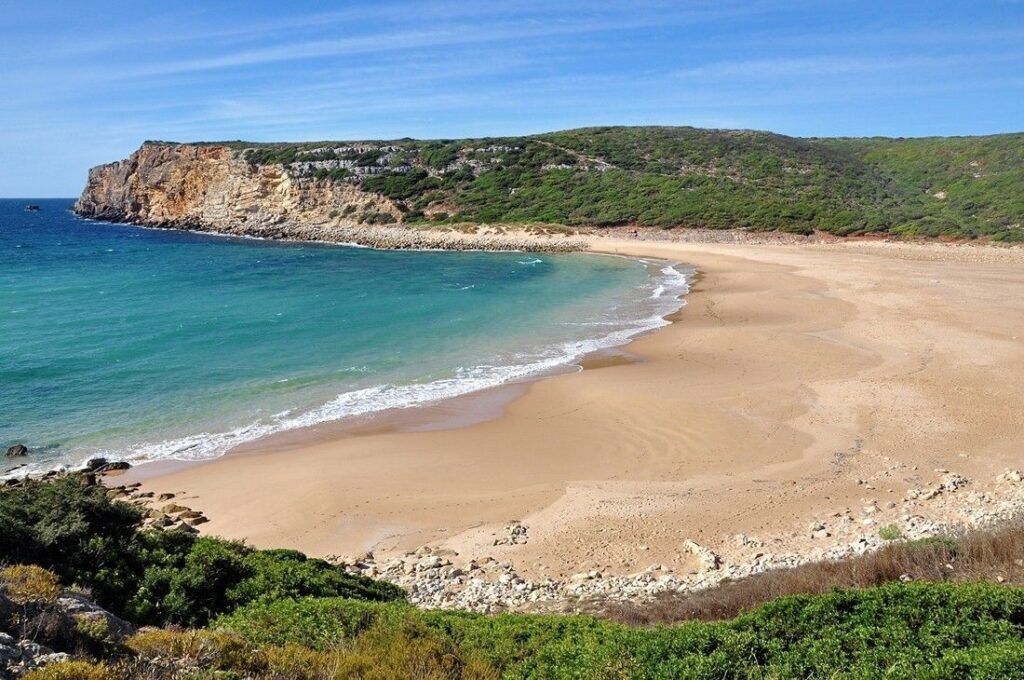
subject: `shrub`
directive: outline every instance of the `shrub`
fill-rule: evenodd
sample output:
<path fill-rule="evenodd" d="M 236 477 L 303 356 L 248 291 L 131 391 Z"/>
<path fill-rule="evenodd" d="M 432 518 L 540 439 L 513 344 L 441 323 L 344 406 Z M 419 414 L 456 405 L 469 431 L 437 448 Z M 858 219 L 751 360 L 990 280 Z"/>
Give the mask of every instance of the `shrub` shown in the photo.
<path fill-rule="evenodd" d="M 13 565 L 0 569 L 0 590 L 14 603 L 20 605 L 46 605 L 53 604 L 58 599 L 62 592 L 57 576 L 50 571 L 34 565 Z"/>
<path fill-rule="evenodd" d="M 365 600 L 388 601 L 404 599 L 403 592 L 397 586 L 346 573 L 340 568 L 318 559 L 310 559 L 301 553 L 290 550 L 255 550 L 240 543 L 205 537 L 191 540 L 186 553 L 178 547 L 169 551 L 156 551 L 150 555 L 152 563 L 136 596 L 130 602 L 129 610 L 137 620 L 149 623 L 169 622 L 192 627 L 203 626 L 213 617 L 254 601 L 306 596 L 343 597 Z"/>
<path fill-rule="evenodd" d="M 884 540 L 889 541 L 899 540 L 903 538 L 903 534 L 897 525 L 891 524 L 882 527 L 879 531 L 879 537 Z"/>
<path fill-rule="evenodd" d="M 50 664 L 38 669 L 32 670 L 22 676 L 23 680 L 118 680 L 119 677 L 104 664 L 96 664 L 85 661 L 65 661 Z"/>
<path fill-rule="evenodd" d="M 6 628 L 17 634 L 19 638 L 34 638 L 56 626 L 59 616 L 55 606 L 62 590 L 56 577 L 53 573 L 34 565 L 14 565 L 0 569 L 0 630 Z"/>
<path fill-rule="evenodd" d="M 156 663 L 171 661 L 180 669 L 209 669 L 255 673 L 262 671 L 266 664 L 265 658 L 260 650 L 237 634 L 221 631 L 199 630 L 176 631 L 156 629 L 147 629 L 139 632 L 127 640 L 124 645 L 142 661 Z"/>
<path fill-rule="evenodd" d="M 277 680 L 322 680 L 338 678 L 359 678 L 367 680 L 389 680 L 393 678 L 437 678 L 473 680 L 498 679 L 498 674 L 478 653 L 458 647 L 450 638 L 413 623 L 408 623 L 398 628 L 375 628 L 360 636 L 351 644 L 338 649 L 318 650 L 296 645 L 267 648 L 267 675 Z"/>
<path fill-rule="evenodd" d="M 70 477 L 51 481 L 37 480 L 0 492 L 0 552 L 8 561 L 39 565 L 55 572 L 63 583 L 89 588 L 100 601 L 115 609 L 122 607 L 127 594 L 131 593 L 139 567 L 136 560 L 137 529 L 142 516 L 137 509 L 127 504 L 109 501 L 102 487 L 85 487 L 75 478 Z"/>
<path fill-rule="evenodd" d="M 297 665 L 307 658 L 330 659 L 356 678 L 375 663 L 398 677 L 408 677 L 410 658 L 420 658 L 426 667 L 447 669 L 489 669 L 509 678 L 580 678 L 603 677 L 671 678 L 824 677 L 1019 677 L 1024 669 L 1024 639 L 1019 622 L 1024 621 L 1024 590 L 989 584 L 895 583 L 876 588 L 780 598 L 729 621 L 636 629 L 586 616 L 526 615 L 488 615 L 418 610 L 407 605 L 364 603 L 310 599 L 246 606 L 216 623 L 262 645 L 300 645 L 321 650 L 326 656 L 296 650 L 268 652 L 268 665 L 275 654 Z"/>
<path fill-rule="evenodd" d="M 371 603 L 339 598 L 303 598 L 270 601 L 266 600 L 247 605 L 212 622 L 214 627 L 237 632 L 257 644 L 275 645 L 295 644 L 318 649 L 328 649 L 351 640 L 384 618 L 394 621 L 416 614 L 410 605 L 401 604 L 382 607 Z"/>
<path fill-rule="evenodd" d="M 499 677 L 496 670 L 488 664 L 477 651 L 461 647 L 452 639 L 415 621 L 404 621 L 397 627 L 375 627 L 360 636 L 341 658 L 338 678 L 360 677 L 372 680 L 444 678 L 468 680 L 495 680 Z"/>
<path fill-rule="evenodd" d="M 177 624 L 192 627 L 204 626 L 211 618 L 257 599 L 310 596 L 335 596 L 382 601 L 403 600 L 403 590 L 393 585 L 346 573 L 343 569 L 322 560 L 308 559 L 297 551 L 259 551 L 238 542 L 193 535 L 184 531 L 139 531 L 140 513 L 130 505 L 108 499 L 102 487 L 82 486 L 75 477 L 48 481 L 31 481 L 22 486 L 0 490 L 0 554 L 13 561 L 37 564 L 53 571 L 62 583 L 90 589 L 97 602 L 113 612 L 142 624 Z M 21 567 L 24 579 L 33 574 L 37 587 L 45 572 L 37 567 Z"/>
<path fill-rule="evenodd" d="M 80 615 L 74 618 L 75 633 L 77 646 L 84 651 L 96 655 L 106 655 L 114 652 L 118 647 L 118 643 L 111 631 L 107 618 L 103 616 L 97 616 L 93 617 Z"/>

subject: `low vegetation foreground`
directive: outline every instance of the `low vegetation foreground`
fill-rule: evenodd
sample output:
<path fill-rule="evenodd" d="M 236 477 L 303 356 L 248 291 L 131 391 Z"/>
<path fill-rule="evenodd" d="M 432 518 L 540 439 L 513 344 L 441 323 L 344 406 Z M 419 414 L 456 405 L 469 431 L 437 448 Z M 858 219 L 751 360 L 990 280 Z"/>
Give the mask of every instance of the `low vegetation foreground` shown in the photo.
<path fill-rule="evenodd" d="M 992 534 L 904 543 L 848 562 L 771 573 L 699 594 L 681 594 L 654 602 L 592 607 L 601 615 L 476 614 L 416 609 L 394 585 L 347 574 L 340 567 L 287 550 L 259 550 L 182 530 L 141 530 L 141 511 L 72 476 L 9 486 L 0 492 L 0 639 L 0 676 L 42 680 L 138 678 L 747 678 L 994 678 L 1019 677 L 1024 670 L 1024 588 L 964 579 L 1024 582 L 1024 536 L 1015 526 Z"/>

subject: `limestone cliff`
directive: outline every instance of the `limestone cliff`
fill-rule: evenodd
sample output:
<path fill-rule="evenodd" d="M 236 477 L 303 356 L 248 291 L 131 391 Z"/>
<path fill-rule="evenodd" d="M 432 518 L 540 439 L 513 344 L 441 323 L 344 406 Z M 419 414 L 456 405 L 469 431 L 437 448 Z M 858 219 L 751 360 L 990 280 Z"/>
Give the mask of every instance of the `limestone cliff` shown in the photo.
<path fill-rule="evenodd" d="M 250 163 L 238 150 L 219 145 L 146 143 L 127 159 L 91 168 L 87 184 L 74 209 L 81 216 L 110 221 L 125 221 L 149 226 L 208 230 L 224 233 L 279 238 L 309 238 L 313 229 L 317 237 L 330 240 L 332 230 L 355 226 L 369 217 L 375 222 L 401 222 L 402 213 L 393 201 L 381 195 L 363 191 L 355 184 L 295 176 L 282 165 Z"/>
<path fill-rule="evenodd" d="M 304 164 L 255 161 L 244 149 L 218 144 L 175 144 L 147 142 L 126 160 L 91 168 L 85 189 L 73 208 L 80 216 L 108 221 L 266 238 L 355 243 L 379 248 L 468 250 L 569 251 L 585 249 L 587 245 L 572 232 L 544 226 L 492 227 L 485 225 L 420 225 L 414 228 L 399 227 L 408 208 L 381 194 L 363 190 L 357 182 L 311 176 Z M 380 171 L 380 166 L 356 167 L 353 179 Z"/>

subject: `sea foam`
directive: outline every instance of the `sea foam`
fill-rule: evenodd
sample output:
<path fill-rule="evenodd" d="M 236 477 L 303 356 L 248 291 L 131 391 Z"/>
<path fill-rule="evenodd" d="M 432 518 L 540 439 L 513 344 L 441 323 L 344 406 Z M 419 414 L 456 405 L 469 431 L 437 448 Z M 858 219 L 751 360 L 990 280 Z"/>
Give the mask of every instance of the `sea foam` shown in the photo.
<path fill-rule="evenodd" d="M 620 319 L 580 324 L 615 328 L 594 336 L 520 354 L 507 364 L 487 364 L 458 368 L 453 377 L 420 383 L 378 385 L 344 392 L 320 406 L 297 413 L 289 410 L 224 432 L 202 432 L 179 438 L 133 446 L 131 452 L 104 449 L 91 454 L 115 460 L 129 460 L 135 463 L 158 460 L 196 461 L 218 457 L 235 447 L 277 433 L 385 411 L 418 407 L 498 386 L 536 378 L 580 366 L 578 362 L 588 354 L 623 345 L 638 335 L 668 325 L 665 316 L 678 310 L 685 302 L 682 297 L 689 291 L 689 272 L 681 265 L 639 260 L 651 270 L 651 278 L 642 288 L 650 290 L 650 294 L 639 300 Z"/>

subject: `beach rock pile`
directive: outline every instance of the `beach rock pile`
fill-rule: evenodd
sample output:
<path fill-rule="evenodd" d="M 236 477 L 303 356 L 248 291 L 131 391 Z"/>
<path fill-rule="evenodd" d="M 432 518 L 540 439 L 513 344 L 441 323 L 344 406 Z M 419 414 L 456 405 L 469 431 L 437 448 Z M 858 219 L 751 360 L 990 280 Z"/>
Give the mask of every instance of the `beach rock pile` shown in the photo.
<path fill-rule="evenodd" d="M 570 611 L 589 599 L 616 600 L 648 600 L 662 593 L 696 591 L 716 585 L 724 580 L 741 578 L 772 569 L 797 566 L 806 562 L 840 558 L 864 553 L 882 545 L 882 539 L 865 537 L 850 544 L 819 552 L 813 556 L 793 554 L 760 554 L 749 564 L 723 564 L 718 556 L 709 549 L 688 540 L 681 548 L 698 556 L 699 568 L 687 573 L 675 573 L 663 565 L 653 564 L 638 573 L 627 575 L 605 574 L 597 570 L 578 573 L 566 579 L 532 580 L 519 574 L 512 563 L 495 561 L 491 556 L 459 563 L 453 560 L 457 555 L 441 556 L 445 552 L 427 547 L 405 556 L 378 563 L 371 554 L 344 564 L 348 572 L 392 582 L 404 588 L 413 604 L 426 608 L 456 609 L 488 613 L 503 611 Z"/>
<path fill-rule="evenodd" d="M 528 527 L 517 521 L 512 521 L 506 528 L 507 536 L 503 538 L 498 538 L 493 541 L 493 546 L 504 545 L 520 545 L 528 543 Z"/>
<path fill-rule="evenodd" d="M 490 556 L 463 556 L 441 546 L 424 546 L 405 555 L 377 560 L 372 553 L 341 562 L 349 572 L 393 582 L 407 590 L 411 602 L 422 607 L 488 612 L 507 611 L 561 611 L 588 610 L 587 600 L 645 600 L 667 592 L 693 592 L 774 569 L 795 567 L 815 562 L 839 560 L 875 551 L 895 540 L 911 540 L 953 533 L 960 529 L 989 526 L 1020 516 L 1024 510 L 1024 472 L 1009 469 L 995 478 L 993 490 L 982 490 L 980 484 L 959 473 L 937 468 L 935 481 L 902 498 L 892 489 L 891 501 L 867 496 L 857 507 L 845 508 L 810 523 L 804 531 L 768 536 L 737 534 L 706 544 L 687 539 L 680 543 L 678 553 L 692 555 L 692 566 L 678 572 L 662 564 L 652 564 L 637 573 L 622 575 L 592 569 L 563 578 L 532 579 L 521 573 L 507 555 L 502 562 Z M 528 526 L 518 521 L 508 523 L 493 545 L 506 548 L 525 544 L 529 537 Z M 870 481 L 860 480 L 867 491 L 875 489 Z"/>
<path fill-rule="evenodd" d="M 143 491 L 139 482 L 124 484 L 112 484 L 113 474 L 129 469 L 132 465 L 123 461 L 110 461 L 104 458 L 92 458 L 82 468 L 74 470 L 55 470 L 34 476 L 41 479 L 53 479 L 59 477 L 74 477 L 86 486 L 104 486 L 108 498 L 130 504 L 143 511 L 143 529 L 180 529 L 193 533 L 197 533 L 197 527 L 210 521 L 203 512 L 172 501 L 178 496 L 173 493 L 162 493 L 158 495 L 151 491 Z M 3 480 L 3 487 L 15 487 L 27 483 L 33 476 L 13 477 Z"/>
<path fill-rule="evenodd" d="M 210 521 L 202 512 L 172 501 L 177 496 L 173 493 L 162 493 L 158 495 L 151 491 L 142 491 L 140 482 L 131 484 L 108 487 L 107 495 L 112 499 L 130 503 L 145 511 L 143 523 L 143 528 L 172 530 L 177 529 L 195 533 L 197 527 Z"/>

